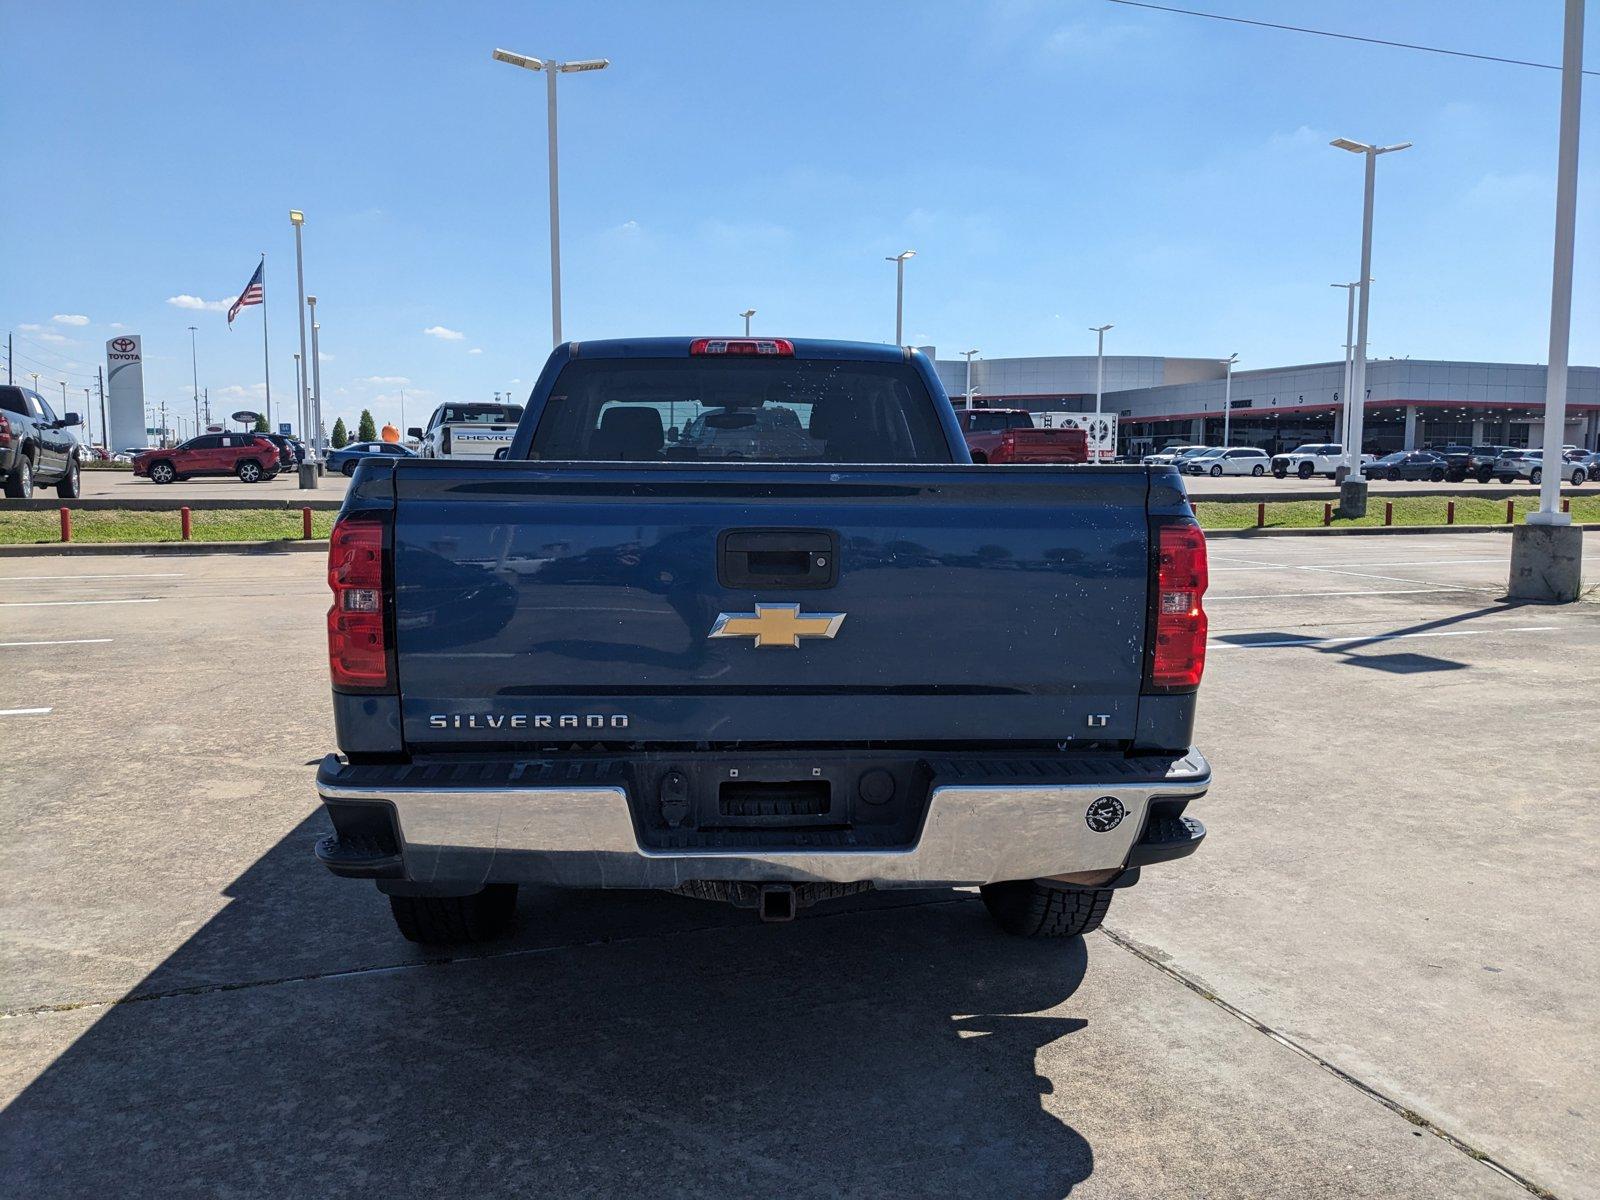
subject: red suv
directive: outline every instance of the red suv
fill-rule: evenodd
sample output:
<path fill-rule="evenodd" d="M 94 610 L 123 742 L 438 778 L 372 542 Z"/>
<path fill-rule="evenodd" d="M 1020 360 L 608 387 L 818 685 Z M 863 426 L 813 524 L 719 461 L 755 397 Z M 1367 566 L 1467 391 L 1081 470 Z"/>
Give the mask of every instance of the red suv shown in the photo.
<path fill-rule="evenodd" d="M 236 475 L 243 482 L 250 483 L 273 478 L 279 471 L 279 454 L 277 448 L 266 436 L 253 433 L 202 434 L 170 449 L 151 449 L 136 455 L 133 460 L 133 473 L 138 476 L 146 476 L 159 485 L 204 475 Z"/>

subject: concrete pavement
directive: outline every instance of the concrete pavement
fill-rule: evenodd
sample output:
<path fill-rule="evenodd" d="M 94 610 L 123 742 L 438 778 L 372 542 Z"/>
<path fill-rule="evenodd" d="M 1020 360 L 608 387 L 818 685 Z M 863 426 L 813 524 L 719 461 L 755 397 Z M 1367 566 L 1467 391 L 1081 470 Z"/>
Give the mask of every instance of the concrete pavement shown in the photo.
<path fill-rule="evenodd" d="M 1600 1196 L 1592 997 L 1600 980 L 1591 864 L 1600 833 L 1584 780 L 1594 778 L 1592 663 L 1600 640 L 1600 605 L 1518 609 L 1501 604 L 1508 540 L 1490 534 L 1305 540 L 1213 545 L 1212 648 L 1197 740 L 1217 766 L 1217 788 L 1196 810 L 1213 834 L 1195 859 L 1149 870 L 1081 947 L 1016 942 L 993 932 L 971 892 L 892 894 L 811 910 L 791 926 L 758 926 L 747 914 L 665 895 L 525 894 L 517 935 L 484 951 L 432 963 L 397 936 L 376 893 L 316 868 L 313 763 L 331 745 L 322 632 L 326 595 L 317 556 L 13 560 L 0 563 L 0 731 L 6 736 L 0 860 L 0 1163 L 15 1194 L 547 1193 L 552 1194 L 1527 1196 L 1528 1189 L 1460 1145 L 1561 1197 Z M 1589 580 L 1600 584 L 1600 537 L 1588 537 Z"/>

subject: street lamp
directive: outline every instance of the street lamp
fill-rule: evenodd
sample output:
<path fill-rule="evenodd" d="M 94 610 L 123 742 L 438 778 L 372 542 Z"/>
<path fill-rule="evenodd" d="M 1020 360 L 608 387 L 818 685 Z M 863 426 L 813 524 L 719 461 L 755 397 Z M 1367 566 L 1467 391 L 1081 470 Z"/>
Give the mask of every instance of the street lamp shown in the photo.
<path fill-rule="evenodd" d="M 1347 483 L 1353 482 L 1357 485 L 1348 501 L 1341 496 L 1341 510 L 1344 516 L 1364 516 L 1366 504 L 1366 482 L 1362 474 L 1361 451 L 1364 417 L 1365 383 L 1370 285 L 1371 251 L 1376 157 L 1409 148 L 1413 143 L 1404 142 L 1388 146 L 1366 144 L 1340 137 L 1330 143 L 1334 147 L 1365 156 L 1364 197 L 1361 260 L 1358 280 L 1364 281 L 1360 294 L 1355 348 L 1353 352 L 1351 386 L 1351 418 L 1346 440 Z"/>
<path fill-rule="evenodd" d="M 319 339 L 320 324 L 316 319 L 316 296 L 307 296 L 307 303 L 310 309 L 311 329 L 311 356 L 309 372 L 312 383 L 311 427 L 312 431 L 311 443 L 316 454 L 316 460 L 320 464 L 322 460 L 322 430 Z"/>
<path fill-rule="evenodd" d="M 1097 333 L 1097 380 L 1095 412 L 1097 416 L 1101 414 L 1103 391 L 1103 357 L 1104 333 L 1115 326 L 1109 323 L 1098 327 L 1091 327 L 1090 331 Z"/>
<path fill-rule="evenodd" d="M 561 74 L 602 70 L 610 65 L 608 59 L 581 60 L 563 63 L 552 60 L 543 60 L 496 48 L 492 56 L 495 60 L 532 71 L 545 71 L 547 83 L 547 124 L 548 132 L 550 240 L 553 345 L 559 345 L 562 341 L 557 123 L 557 76 Z"/>
<path fill-rule="evenodd" d="M 197 327 L 189 325 L 188 329 L 191 333 L 192 370 L 193 374 L 193 398 L 195 409 L 195 418 L 197 429 L 199 422 L 199 392 L 197 378 L 197 362 L 196 335 Z"/>
<path fill-rule="evenodd" d="M 304 220 L 303 211 L 291 210 L 289 215 L 295 234 L 299 329 L 300 352 L 296 359 L 300 365 L 297 371 L 299 422 L 301 436 L 306 438 L 313 460 L 315 455 L 315 439 L 307 435 L 310 408 L 307 381 L 308 369 L 306 326 L 306 297 L 304 285 L 302 231 Z M 303 480 L 301 487 L 312 487 L 315 483 Z"/>
<path fill-rule="evenodd" d="M 748 337 L 751 331 L 750 326 L 750 320 L 755 315 L 757 310 L 752 308 L 743 311 L 739 314 L 744 320 L 744 334 Z"/>
<path fill-rule="evenodd" d="M 965 408 L 971 409 L 973 393 L 972 388 L 972 358 L 981 351 L 977 349 L 971 349 L 961 352 L 966 358 Z"/>
<path fill-rule="evenodd" d="M 1352 384 L 1354 323 L 1356 292 L 1360 287 L 1359 280 L 1346 283 L 1333 283 L 1330 287 L 1346 289 L 1347 293 L 1347 328 L 1344 346 L 1344 371 L 1342 387 L 1342 402 L 1341 437 L 1346 448 L 1349 444 L 1351 414 L 1351 388 Z M 1348 467 L 1340 473 L 1341 482 Z"/>
<path fill-rule="evenodd" d="M 1227 448 L 1230 444 L 1231 432 L 1231 374 L 1233 365 L 1237 362 L 1239 356 L 1237 351 L 1221 362 L 1225 367 L 1224 427 L 1222 445 Z"/>
<path fill-rule="evenodd" d="M 886 256 L 886 260 L 896 263 L 896 308 L 895 345 L 903 345 L 903 286 L 905 261 L 917 254 L 914 250 L 906 250 L 895 256 Z"/>

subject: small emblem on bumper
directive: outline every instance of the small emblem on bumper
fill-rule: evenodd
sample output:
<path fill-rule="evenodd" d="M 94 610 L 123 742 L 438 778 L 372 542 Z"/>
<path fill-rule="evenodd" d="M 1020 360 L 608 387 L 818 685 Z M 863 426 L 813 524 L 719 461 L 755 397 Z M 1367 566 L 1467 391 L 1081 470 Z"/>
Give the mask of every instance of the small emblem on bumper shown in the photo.
<path fill-rule="evenodd" d="M 1094 832 L 1107 832 L 1118 826 L 1124 818 L 1126 811 L 1122 802 L 1115 797 L 1105 796 L 1096 799 L 1087 807 L 1085 819 L 1088 825 Z"/>
<path fill-rule="evenodd" d="M 753 637 L 755 647 L 798 647 L 801 638 L 834 638 L 847 614 L 841 613 L 801 613 L 799 605 L 765 605 L 757 603 L 752 613 L 720 613 L 707 638 Z"/>

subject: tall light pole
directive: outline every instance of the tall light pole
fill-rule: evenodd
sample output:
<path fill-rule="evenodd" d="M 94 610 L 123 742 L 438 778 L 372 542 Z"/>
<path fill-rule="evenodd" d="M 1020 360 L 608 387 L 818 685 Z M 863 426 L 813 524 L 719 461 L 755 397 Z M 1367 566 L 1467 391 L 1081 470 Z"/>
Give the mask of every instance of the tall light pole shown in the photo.
<path fill-rule="evenodd" d="M 896 306 L 895 345 L 903 345 L 903 295 L 904 267 L 906 260 L 916 255 L 915 250 L 906 250 L 895 256 L 886 256 L 886 261 L 896 262 Z"/>
<path fill-rule="evenodd" d="M 1091 327 L 1091 331 L 1097 333 L 1097 379 L 1095 412 L 1097 416 L 1101 414 L 1103 395 L 1103 359 L 1104 333 L 1115 326 L 1109 323 L 1098 327 Z"/>
<path fill-rule="evenodd" d="M 94 444 L 92 420 L 93 411 L 90 398 L 91 388 L 84 387 L 85 400 L 84 411 L 87 438 L 90 444 Z M 106 434 L 102 429 L 102 440 Z"/>
<path fill-rule="evenodd" d="M 1576 602 L 1581 589 L 1582 535 L 1558 509 L 1566 403 L 1573 278 L 1581 100 L 1584 0 L 1566 0 L 1565 13 L 1551 306 L 1539 509 L 1526 518 L 1527 525 L 1514 531 L 1509 587 L 1511 598 Z"/>
<path fill-rule="evenodd" d="M 197 327 L 189 325 L 188 329 L 191 335 L 192 376 L 193 380 L 193 399 L 195 410 L 195 418 L 197 430 L 199 426 L 200 409 L 197 370 L 197 360 L 196 337 Z"/>
<path fill-rule="evenodd" d="M 304 397 L 304 390 L 302 376 L 302 358 L 298 352 L 293 355 L 295 366 L 297 395 Z M 298 418 L 299 433 L 304 437 L 304 409 L 302 404 Z"/>
<path fill-rule="evenodd" d="M 965 408 L 971 409 L 973 396 L 972 385 L 972 358 L 981 351 L 977 349 L 970 349 L 962 352 L 966 360 Z"/>
<path fill-rule="evenodd" d="M 300 352 L 298 356 L 298 407 L 300 432 L 311 448 L 311 455 L 315 455 L 314 438 L 306 434 L 310 408 L 307 383 L 308 369 L 306 326 L 306 298 L 304 285 L 302 231 L 304 222 L 304 214 L 298 210 L 291 210 L 289 215 L 295 234 Z"/>
<path fill-rule="evenodd" d="M 742 311 L 739 315 L 744 319 L 744 334 L 748 337 L 751 331 L 750 320 L 755 315 L 757 310 L 752 308 Z"/>
<path fill-rule="evenodd" d="M 322 433 L 319 338 L 320 325 L 316 319 L 316 296 L 307 296 L 307 303 L 310 310 L 311 328 L 311 363 L 309 372 L 312 382 L 312 445 L 317 453 L 317 461 L 321 463 Z"/>
<path fill-rule="evenodd" d="M 547 84 L 547 120 L 549 167 L 549 189 L 552 331 L 554 346 L 562 343 L 562 329 L 557 124 L 557 78 L 559 74 L 602 70 L 610 65 L 608 59 L 581 60 L 563 63 L 552 60 L 543 60 L 496 48 L 491 56 L 496 60 L 525 69 L 545 72 Z"/>
<path fill-rule="evenodd" d="M 1371 254 L 1376 158 L 1381 155 L 1409 148 L 1413 143 L 1404 142 L 1388 146 L 1366 144 L 1339 137 L 1330 143 L 1334 147 L 1365 156 L 1364 196 L 1361 259 L 1358 279 L 1363 282 L 1360 292 L 1355 348 L 1352 361 L 1351 396 L 1352 410 L 1346 440 L 1346 462 L 1349 468 L 1346 483 L 1352 485 L 1350 498 L 1341 497 L 1341 510 L 1344 516 L 1364 516 L 1366 505 L 1366 482 L 1362 473 L 1361 452 L 1364 417 L 1366 363 L 1370 290 Z"/>
<path fill-rule="evenodd" d="M 1342 405 L 1341 436 L 1345 447 L 1349 444 L 1354 339 L 1354 327 L 1356 292 L 1360 287 L 1359 280 L 1346 283 L 1333 283 L 1330 287 L 1346 289 L 1347 293 L 1347 328 L 1344 346 L 1344 371 L 1342 385 Z"/>
<path fill-rule="evenodd" d="M 1225 367 L 1224 427 L 1222 444 L 1225 448 L 1230 445 L 1231 433 L 1231 375 L 1233 366 L 1237 361 L 1240 355 L 1236 352 L 1221 362 Z"/>

